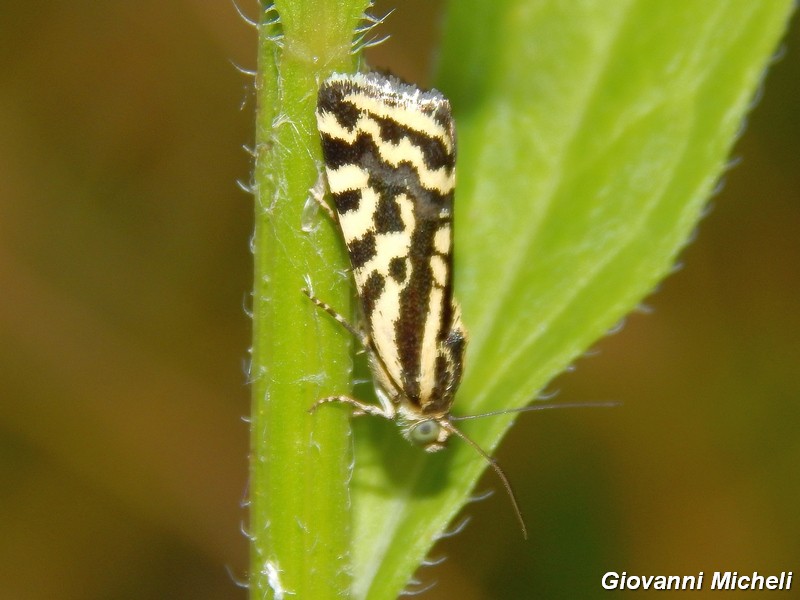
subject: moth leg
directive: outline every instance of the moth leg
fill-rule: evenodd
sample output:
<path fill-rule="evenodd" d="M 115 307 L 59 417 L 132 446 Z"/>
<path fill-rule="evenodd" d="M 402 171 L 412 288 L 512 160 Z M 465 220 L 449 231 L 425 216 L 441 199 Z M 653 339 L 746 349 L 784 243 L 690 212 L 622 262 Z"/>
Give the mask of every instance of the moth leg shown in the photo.
<path fill-rule="evenodd" d="M 324 172 L 320 172 L 317 180 L 314 185 L 309 191 L 311 197 L 316 203 L 328 216 L 335 224 L 337 222 L 337 218 L 335 212 L 325 200 L 325 192 L 328 188 L 327 183 L 327 179 Z"/>
<path fill-rule="evenodd" d="M 360 342 L 365 349 L 369 348 L 369 337 L 350 323 L 333 308 L 331 306 L 314 296 L 308 288 L 303 288 L 302 291 L 312 302 L 331 316 Z"/>
<path fill-rule="evenodd" d="M 365 403 L 356 399 L 346 396 L 341 395 L 339 396 L 333 396 L 322 398 L 315 402 L 309 410 L 309 414 L 315 412 L 319 406 L 323 404 L 336 402 L 350 405 L 356 408 L 352 415 L 357 416 L 366 414 L 391 419 L 394 415 L 387 415 L 382 407 L 371 404 Z"/>

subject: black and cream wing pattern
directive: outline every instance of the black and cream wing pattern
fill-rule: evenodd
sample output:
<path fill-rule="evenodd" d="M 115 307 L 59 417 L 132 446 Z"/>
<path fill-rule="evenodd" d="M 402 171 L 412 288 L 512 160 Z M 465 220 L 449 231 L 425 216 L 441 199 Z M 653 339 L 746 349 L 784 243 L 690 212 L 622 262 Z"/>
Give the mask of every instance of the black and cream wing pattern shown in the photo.
<path fill-rule="evenodd" d="M 329 189 L 349 256 L 360 302 L 363 321 L 371 346 L 376 380 L 392 401 L 426 415 L 447 413 L 461 378 L 466 336 L 452 291 L 452 234 L 455 179 L 455 136 L 449 101 L 436 90 L 425 91 L 387 75 L 370 73 L 350 75 L 333 75 L 320 86 L 317 116 Z"/>

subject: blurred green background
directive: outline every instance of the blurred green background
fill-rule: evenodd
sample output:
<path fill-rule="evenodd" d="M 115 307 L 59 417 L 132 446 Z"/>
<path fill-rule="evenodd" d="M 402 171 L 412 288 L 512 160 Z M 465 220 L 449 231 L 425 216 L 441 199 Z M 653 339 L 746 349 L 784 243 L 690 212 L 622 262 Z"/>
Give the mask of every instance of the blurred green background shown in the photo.
<path fill-rule="evenodd" d="M 249 178 L 254 100 L 251 81 L 230 63 L 254 68 L 255 35 L 228 2 L 143 0 L 139 2 L 5 3 L 0 21 L 0 166 L 0 599 L 245 598 L 246 540 L 239 530 L 246 521 L 248 390 L 243 372 L 249 340 L 251 198 L 233 184 Z M 462 533 L 437 544 L 432 556 L 448 560 L 418 573 L 422 585 L 438 582 L 424 597 L 434 599 L 620 597 L 599 587 L 605 571 L 681 575 L 722 570 L 774 573 L 793 569 L 800 590 L 800 133 L 800 29 L 796 19 L 733 155 L 741 161 L 727 173 L 695 240 L 681 256 L 682 268 L 646 301 L 647 306 L 549 387 L 564 401 L 617 400 L 623 404 L 612 411 L 569 410 L 521 416 L 498 456 L 513 483 L 533 535 L 524 543 L 503 494 L 468 506 L 472 520 Z M 370 62 L 425 85 L 430 81 L 440 2 L 404 1 L 380 31 L 393 37 L 369 53 Z M 391 3 L 379 1 L 373 12 L 383 14 Z M 483 487 L 500 492 L 490 475 Z M 255 2 L 242 7 L 255 15 Z"/>

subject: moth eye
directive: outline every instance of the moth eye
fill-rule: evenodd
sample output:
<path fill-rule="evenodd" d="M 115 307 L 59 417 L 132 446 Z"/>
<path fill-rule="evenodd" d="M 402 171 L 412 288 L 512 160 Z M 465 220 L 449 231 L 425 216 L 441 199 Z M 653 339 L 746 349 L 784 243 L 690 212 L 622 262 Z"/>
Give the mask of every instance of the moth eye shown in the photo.
<path fill-rule="evenodd" d="M 412 442 L 418 445 L 427 445 L 438 440 L 441 428 L 437 422 L 432 420 L 426 420 L 415 425 L 410 432 L 410 438 Z"/>

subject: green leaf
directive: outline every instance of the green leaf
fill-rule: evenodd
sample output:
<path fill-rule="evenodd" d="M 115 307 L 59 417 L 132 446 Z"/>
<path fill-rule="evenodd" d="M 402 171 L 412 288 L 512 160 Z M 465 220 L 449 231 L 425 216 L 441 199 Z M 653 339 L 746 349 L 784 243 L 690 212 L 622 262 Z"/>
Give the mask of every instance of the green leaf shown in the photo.
<path fill-rule="evenodd" d="M 752 1 L 746 0 L 641 0 L 593 2 L 457 0 L 449 4 L 438 87 L 450 97 L 456 114 L 459 140 L 458 183 L 456 202 L 456 290 L 471 337 L 465 379 L 452 412 L 458 415 L 522 406 L 642 300 L 671 269 L 677 254 L 687 242 L 726 163 L 727 156 L 793 7 L 791 0 Z M 351 486 L 354 517 L 351 551 L 355 598 L 396 598 L 444 528 L 464 504 L 486 464 L 470 447 L 455 439 L 447 452 L 427 456 L 403 441 L 390 423 L 364 418 L 353 421 L 357 465 Z M 488 452 L 494 449 L 512 421 L 511 415 L 466 422 L 462 429 Z"/>

